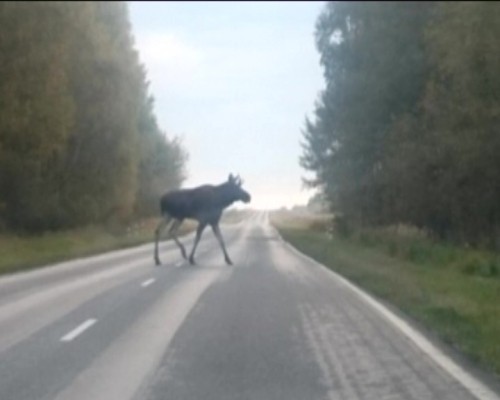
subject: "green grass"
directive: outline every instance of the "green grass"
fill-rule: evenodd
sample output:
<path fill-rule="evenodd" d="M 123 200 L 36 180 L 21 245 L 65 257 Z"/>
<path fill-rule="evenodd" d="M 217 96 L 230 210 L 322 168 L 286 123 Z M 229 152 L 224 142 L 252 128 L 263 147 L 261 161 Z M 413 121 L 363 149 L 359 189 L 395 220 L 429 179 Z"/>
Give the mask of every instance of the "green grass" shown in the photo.
<path fill-rule="evenodd" d="M 0 274 L 3 274 L 42 267 L 49 264 L 78 257 L 87 256 L 117 249 L 130 247 L 145 243 L 153 242 L 154 232 L 158 219 L 153 218 L 141 221 L 127 228 L 116 228 L 93 227 L 57 232 L 50 232 L 36 236 L 26 236 L 0 235 Z M 186 233 L 194 229 L 194 224 L 187 220 L 180 229 L 180 234 Z"/>
<path fill-rule="evenodd" d="M 500 283 L 499 270 L 500 262 L 498 254 L 433 242 L 420 232 L 405 228 L 365 231 L 352 234 L 348 238 L 330 234 L 326 228 L 328 223 L 308 222 L 306 217 L 299 223 L 291 216 L 275 215 L 271 219 L 284 238 L 300 250 L 364 288 L 376 296 L 392 304 L 427 328 L 436 333 L 440 338 L 478 364 L 500 377 Z"/>
<path fill-rule="evenodd" d="M 153 241 L 155 228 L 159 220 L 158 218 L 150 218 L 135 223 L 128 227 L 109 227 L 95 226 L 59 232 L 49 232 L 35 236 L 19 236 L 8 234 L 0 234 L 0 275 L 20 271 L 38 268 L 54 263 L 78 257 L 87 256 L 118 249 L 130 247 Z M 228 224 L 238 223 L 248 216 L 251 210 L 228 209 L 222 216 L 221 223 Z M 179 234 L 184 234 L 195 229 L 196 221 L 186 220 L 180 228 Z"/>

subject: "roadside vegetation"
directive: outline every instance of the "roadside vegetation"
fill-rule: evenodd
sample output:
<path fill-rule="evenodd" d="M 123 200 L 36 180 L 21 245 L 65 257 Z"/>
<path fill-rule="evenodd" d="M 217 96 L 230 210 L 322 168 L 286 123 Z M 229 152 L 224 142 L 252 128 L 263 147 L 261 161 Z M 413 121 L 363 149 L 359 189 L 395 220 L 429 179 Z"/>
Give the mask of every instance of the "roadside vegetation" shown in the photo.
<path fill-rule="evenodd" d="M 145 68 L 135 47 L 126 2 L 84 2 L 76 3 L 54 2 L 20 2 L 0 2 L 0 150 L 0 234 L 39 235 L 83 228 L 87 226 L 126 225 L 130 221 L 157 216 L 158 200 L 163 191 L 179 187 L 185 179 L 187 154 L 179 139 L 166 134 L 158 124 Z"/>
<path fill-rule="evenodd" d="M 166 134 L 160 127 L 154 112 L 154 99 L 150 92 L 146 70 L 135 47 L 126 2 L 69 3 L 59 2 L 0 2 L 0 165 L 0 273 L 17 271 L 71 258 L 146 242 L 152 239 L 159 198 L 164 191 L 179 187 L 185 179 L 187 154 L 179 139 Z"/>
<path fill-rule="evenodd" d="M 56 232 L 47 232 L 43 234 L 34 236 L 8 235 L 0 235 L 0 247 L 1 251 L 0 262 L 0 275 L 42 267 L 58 262 L 75 258 L 88 256 L 147 243 L 153 243 L 154 237 L 154 232 L 159 218 L 148 218 L 127 227 L 105 227 L 98 225 L 71 230 L 64 230 Z M 185 222 L 178 233 L 182 235 L 191 231 L 195 228 L 195 223 Z"/>
<path fill-rule="evenodd" d="M 336 214 L 334 233 L 326 228 L 332 224 L 322 221 L 308 221 L 305 216 L 289 218 L 283 213 L 274 215 L 274 221 L 284 237 L 298 248 L 385 300 L 395 305 L 483 366 L 500 375 L 500 159 L 500 136 L 498 132 L 500 109 L 500 58 L 497 51 L 500 39 L 500 3 L 482 2 L 327 2 L 316 22 L 315 41 L 324 75 L 324 88 L 318 95 L 312 116 L 305 119 L 300 164 L 310 174 L 304 181 L 309 187 L 317 189 L 316 207 Z"/>
<path fill-rule="evenodd" d="M 325 80 L 324 90 L 319 93 L 312 117 L 305 120 L 301 165 L 312 174 L 306 181 L 324 194 L 331 207 L 351 227 L 410 225 L 425 229 L 441 239 L 464 245 L 488 246 L 500 250 L 500 137 L 498 130 L 500 111 L 500 59 L 498 50 L 500 42 L 500 3 L 482 2 L 327 2 L 316 23 L 315 39 Z"/>
<path fill-rule="evenodd" d="M 372 228 L 349 233 L 332 229 L 331 217 L 298 215 L 287 212 L 276 212 L 271 215 L 271 220 L 285 239 L 301 251 L 349 279 L 377 297 L 393 305 L 422 325 L 477 364 L 500 377 L 500 257 L 496 252 L 462 247 L 431 239 L 421 231 L 403 226 L 378 229 Z"/>
<path fill-rule="evenodd" d="M 38 268 L 54 263 L 79 257 L 84 257 L 118 249 L 136 246 L 142 244 L 153 243 L 155 230 L 160 217 L 152 217 L 143 219 L 128 225 L 119 224 L 97 225 L 70 230 L 64 230 L 56 232 L 48 232 L 38 235 L 26 235 L 0 234 L 0 275 L 26 270 Z M 230 209 L 225 212 L 221 219 L 221 224 L 234 224 L 243 221 L 253 211 L 247 210 Z M 196 222 L 191 220 L 185 220 L 179 230 L 179 235 L 184 235 L 196 229 Z M 167 233 L 164 233 L 162 239 L 169 239 Z"/>

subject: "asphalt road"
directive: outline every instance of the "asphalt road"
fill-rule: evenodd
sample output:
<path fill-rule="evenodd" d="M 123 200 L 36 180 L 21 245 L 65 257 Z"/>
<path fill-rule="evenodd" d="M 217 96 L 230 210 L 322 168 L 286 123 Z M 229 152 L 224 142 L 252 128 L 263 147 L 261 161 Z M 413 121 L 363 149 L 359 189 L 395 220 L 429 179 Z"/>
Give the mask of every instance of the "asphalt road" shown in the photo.
<path fill-rule="evenodd" d="M 162 267 L 153 267 L 153 244 L 60 264 L 34 272 L 0 278 L 0 400 L 97 400 L 101 399 L 168 400 L 282 399 L 286 400 L 341 399 L 478 399 L 499 400 L 498 392 L 470 373 L 469 369 L 453 360 L 402 319 L 346 281 L 291 248 L 269 224 L 266 213 L 257 213 L 243 223 L 221 226 L 234 267 L 225 265 L 222 254 L 211 232 L 206 230 L 197 252 L 198 266 L 191 266 L 182 261 L 180 253 L 170 241 L 161 245 Z M 191 248 L 193 235 L 181 239 Z"/>

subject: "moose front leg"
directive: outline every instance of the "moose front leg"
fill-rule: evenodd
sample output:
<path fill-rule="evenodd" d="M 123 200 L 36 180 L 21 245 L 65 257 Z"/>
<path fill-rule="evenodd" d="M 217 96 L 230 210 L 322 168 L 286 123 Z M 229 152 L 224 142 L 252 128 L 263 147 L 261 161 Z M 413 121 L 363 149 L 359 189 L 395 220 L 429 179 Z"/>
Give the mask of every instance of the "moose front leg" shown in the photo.
<path fill-rule="evenodd" d="M 227 253 L 223 239 L 221 234 L 220 229 L 217 223 L 211 225 L 214 233 L 221 247 L 225 257 L 225 260 L 228 265 L 232 265 L 233 264 Z"/>

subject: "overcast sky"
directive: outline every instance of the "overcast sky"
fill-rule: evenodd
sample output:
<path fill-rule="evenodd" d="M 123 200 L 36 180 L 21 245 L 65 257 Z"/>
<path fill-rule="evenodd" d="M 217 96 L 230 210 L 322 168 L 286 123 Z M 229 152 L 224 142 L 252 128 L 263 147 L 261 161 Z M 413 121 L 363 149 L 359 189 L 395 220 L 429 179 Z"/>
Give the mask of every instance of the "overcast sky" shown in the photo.
<path fill-rule="evenodd" d="M 272 208 L 305 204 L 312 193 L 303 189 L 301 179 L 306 173 L 299 165 L 301 133 L 306 115 L 311 116 L 316 98 L 324 85 L 317 51 L 314 44 L 314 25 L 325 2 L 129 2 L 130 17 L 138 51 L 147 70 L 151 91 L 155 99 L 155 112 L 161 127 L 170 136 L 180 136 L 189 154 L 187 169 L 189 176 L 183 187 L 193 187 L 205 183 L 222 184 L 230 172 L 239 173 L 244 180 L 244 186 L 252 195 L 252 208 Z"/>

